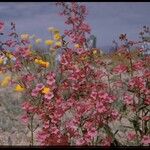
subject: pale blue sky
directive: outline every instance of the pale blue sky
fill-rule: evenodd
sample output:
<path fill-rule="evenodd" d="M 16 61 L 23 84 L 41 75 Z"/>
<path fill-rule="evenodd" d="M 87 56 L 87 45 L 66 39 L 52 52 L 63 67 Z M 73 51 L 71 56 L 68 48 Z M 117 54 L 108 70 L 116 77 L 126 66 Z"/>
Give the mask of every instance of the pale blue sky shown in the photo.
<path fill-rule="evenodd" d="M 150 2 L 94 2 L 87 2 L 84 4 L 88 7 L 89 14 L 87 18 L 88 23 L 90 24 L 92 29 L 92 33 L 97 37 L 97 46 L 102 47 L 106 45 L 111 45 L 113 39 L 118 39 L 119 33 L 127 33 L 130 39 L 136 39 L 138 36 L 138 34 L 143 25 L 150 25 L 150 18 L 149 20 L 150 12 Z M 31 34 L 35 34 L 37 36 L 47 39 L 49 35 L 47 31 L 47 27 L 53 26 L 61 29 L 62 30 L 67 29 L 67 27 L 64 23 L 64 18 L 58 15 L 59 10 L 54 3 L 50 2 L 32 2 L 28 3 L 22 2 L 13 2 L 9 3 L 1 2 L 0 5 L 0 20 L 4 20 L 7 23 L 15 20 L 17 26 L 17 30 L 21 33 L 27 32 Z"/>

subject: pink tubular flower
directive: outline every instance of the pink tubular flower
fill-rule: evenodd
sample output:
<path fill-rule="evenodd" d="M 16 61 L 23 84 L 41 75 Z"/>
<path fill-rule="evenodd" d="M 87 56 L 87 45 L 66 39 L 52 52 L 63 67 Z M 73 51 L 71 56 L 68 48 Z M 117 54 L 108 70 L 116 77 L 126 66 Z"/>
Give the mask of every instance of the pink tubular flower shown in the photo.
<path fill-rule="evenodd" d="M 120 80 L 116 80 L 118 81 L 114 82 L 113 87 L 116 88 L 122 88 L 123 86 L 123 82 Z"/>
<path fill-rule="evenodd" d="M 82 145 L 85 145 L 85 140 L 82 138 L 80 138 L 76 140 L 76 145 L 78 146 Z"/>
<path fill-rule="evenodd" d="M 144 102 L 146 105 L 150 105 L 150 97 L 148 97 L 148 98 L 144 100 Z"/>
<path fill-rule="evenodd" d="M 22 109 L 28 112 L 32 112 L 34 109 L 34 107 L 29 103 L 31 102 L 26 101 L 28 102 L 24 102 L 22 105 Z"/>
<path fill-rule="evenodd" d="M 136 62 L 133 64 L 133 69 L 135 70 L 139 70 L 139 71 L 143 69 L 144 67 L 144 61 L 140 60 Z"/>
<path fill-rule="evenodd" d="M 113 70 L 114 73 L 119 74 L 127 72 L 127 66 L 123 65 L 124 64 L 120 64 L 116 66 Z"/>
<path fill-rule="evenodd" d="M 90 138 L 91 141 L 94 137 L 96 137 L 98 132 L 97 131 L 95 127 L 93 127 L 89 129 L 86 135 L 87 136 Z"/>
<path fill-rule="evenodd" d="M 115 120 L 116 119 L 119 117 L 119 112 L 116 110 L 112 110 L 111 114 L 111 118 Z"/>
<path fill-rule="evenodd" d="M 130 141 L 132 141 L 136 139 L 136 133 L 133 131 L 129 132 L 127 135 L 127 139 Z"/>
<path fill-rule="evenodd" d="M 98 94 L 96 93 L 98 92 L 92 91 L 91 95 L 90 96 L 92 99 L 96 100 Z"/>
<path fill-rule="evenodd" d="M 35 89 L 38 91 L 40 91 L 44 88 L 44 84 L 42 83 L 38 83 L 40 84 L 37 84 Z"/>
<path fill-rule="evenodd" d="M 29 120 L 29 117 L 25 114 L 21 116 L 21 121 L 25 124 L 27 124 Z"/>
<path fill-rule="evenodd" d="M 110 146 L 112 141 L 112 138 L 111 137 L 108 137 L 104 138 L 100 144 L 102 146 Z"/>
<path fill-rule="evenodd" d="M 124 103 L 127 105 L 133 105 L 133 96 L 126 94 L 124 96 Z"/>
<path fill-rule="evenodd" d="M 149 121 L 150 120 L 150 116 L 144 116 L 142 119 L 142 120 Z"/>
<path fill-rule="evenodd" d="M 146 144 L 150 144 L 150 135 L 144 135 L 141 141 L 141 143 Z"/>
<path fill-rule="evenodd" d="M 50 100 L 54 97 L 54 94 L 52 93 L 47 93 L 49 94 L 45 94 L 44 97 L 45 99 Z"/>
<path fill-rule="evenodd" d="M 0 21 L 0 32 L 2 32 L 4 28 L 4 22 L 2 21 Z"/>
<path fill-rule="evenodd" d="M 39 92 L 37 89 L 33 89 L 31 95 L 31 96 L 36 97 L 38 96 Z"/>
<path fill-rule="evenodd" d="M 150 80 L 150 70 L 145 70 L 144 75 L 144 77 Z"/>
<path fill-rule="evenodd" d="M 141 90 L 143 89 L 145 85 L 145 81 L 144 81 L 143 77 L 138 77 L 136 76 L 132 78 L 129 82 L 129 87 L 133 88 L 137 88 Z"/>

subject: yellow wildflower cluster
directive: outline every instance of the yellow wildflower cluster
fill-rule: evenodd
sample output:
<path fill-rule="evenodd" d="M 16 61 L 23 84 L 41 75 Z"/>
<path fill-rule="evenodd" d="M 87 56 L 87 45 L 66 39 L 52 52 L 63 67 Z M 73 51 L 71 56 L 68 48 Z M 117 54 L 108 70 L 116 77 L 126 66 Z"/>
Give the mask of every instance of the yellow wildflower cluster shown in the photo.
<path fill-rule="evenodd" d="M 25 88 L 18 84 L 17 84 L 15 88 L 15 91 L 18 92 L 22 92 L 26 89 Z"/>
<path fill-rule="evenodd" d="M 57 48 L 58 46 L 58 48 L 62 46 L 61 37 L 59 30 L 55 28 L 51 27 L 49 27 L 48 30 L 49 32 L 53 33 L 53 39 L 51 40 L 45 40 L 45 45 L 50 46 L 52 46 L 54 44 Z"/>
<path fill-rule="evenodd" d="M 44 61 L 41 59 L 35 59 L 35 63 L 41 65 L 43 67 L 48 68 L 49 66 L 49 62 Z"/>

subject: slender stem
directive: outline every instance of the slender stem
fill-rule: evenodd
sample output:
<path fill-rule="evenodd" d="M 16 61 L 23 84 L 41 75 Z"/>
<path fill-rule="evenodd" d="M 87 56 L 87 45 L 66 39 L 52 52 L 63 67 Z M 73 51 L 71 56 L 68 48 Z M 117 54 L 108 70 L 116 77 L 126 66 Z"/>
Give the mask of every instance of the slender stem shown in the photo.
<path fill-rule="evenodd" d="M 34 142 L 34 138 L 33 131 L 34 133 L 33 128 L 33 114 L 31 117 L 31 122 L 30 126 L 31 136 L 30 145 L 33 146 Z"/>
<path fill-rule="evenodd" d="M 128 47 L 129 57 L 130 64 L 131 72 L 131 78 L 133 75 L 133 62 L 132 61 L 130 49 Z"/>

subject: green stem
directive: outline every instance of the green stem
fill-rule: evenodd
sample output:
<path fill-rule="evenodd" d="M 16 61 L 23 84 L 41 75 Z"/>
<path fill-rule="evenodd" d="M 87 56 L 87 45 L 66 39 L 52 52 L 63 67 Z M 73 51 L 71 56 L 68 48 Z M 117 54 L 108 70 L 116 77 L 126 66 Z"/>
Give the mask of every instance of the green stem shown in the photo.
<path fill-rule="evenodd" d="M 31 117 L 31 121 L 30 128 L 31 134 L 30 145 L 33 146 L 34 142 L 34 138 L 33 131 L 34 133 L 33 128 L 33 114 Z"/>

